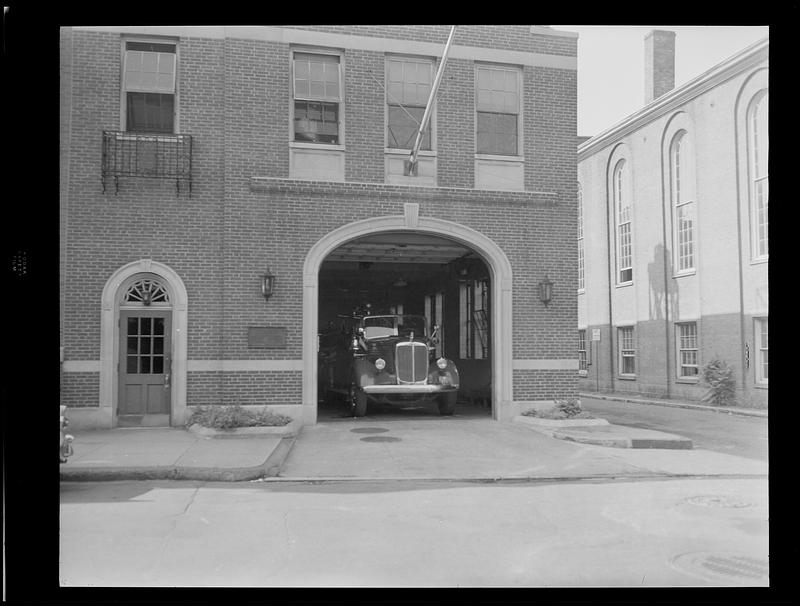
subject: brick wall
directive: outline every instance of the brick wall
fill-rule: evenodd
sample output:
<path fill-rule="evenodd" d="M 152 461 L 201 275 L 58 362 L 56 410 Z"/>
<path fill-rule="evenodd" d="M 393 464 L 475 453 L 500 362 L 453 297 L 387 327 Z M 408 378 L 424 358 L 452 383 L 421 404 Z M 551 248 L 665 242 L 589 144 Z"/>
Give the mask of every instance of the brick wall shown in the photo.
<path fill-rule="evenodd" d="M 383 81 L 384 54 L 345 48 L 346 136 L 346 184 L 289 181 L 290 46 L 276 42 L 234 39 L 182 38 L 178 44 L 178 131 L 193 136 L 193 178 L 191 198 L 171 181 L 121 178 L 119 194 L 111 187 L 103 194 L 100 181 L 101 131 L 120 129 L 121 35 L 77 30 L 64 35 L 62 45 L 73 61 L 63 64 L 62 96 L 72 101 L 62 115 L 62 233 L 62 328 L 67 360 L 99 360 L 101 292 L 107 280 L 121 265 L 147 257 L 172 267 L 185 282 L 189 301 L 188 360 L 299 359 L 302 355 L 302 264 L 310 248 L 324 235 L 341 225 L 370 217 L 402 214 L 403 202 L 419 202 L 421 215 L 455 221 L 480 231 L 503 247 L 514 270 L 514 358 L 574 358 L 576 349 L 574 292 L 576 253 L 572 244 L 575 231 L 575 71 L 525 67 L 525 192 L 479 192 L 471 190 L 474 180 L 474 64 L 470 61 L 452 58 L 438 98 L 438 188 L 408 188 L 384 185 L 384 91 L 372 76 Z M 189 372 L 186 403 L 299 403 L 302 382 L 300 372 L 226 373 Z M 529 26 L 465 26 L 458 30 L 457 44 L 575 56 L 575 39 L 530 34 Z M 575 373 L 515 371 L 515 397 L 531 399 L 574 391 Z M 385 27 L 319 26 L 317 30 L 445 43 L 447 26 Z M 247 326 L 279 326 L 287 329 L 286 349 L 250 349 L 247 345 Z M 97 374 L 65 373 L 62 396 L 68 402 L 97 398 Z M 269 267 L 277 278 L 277 292 L 267 303 L 259 293 L 259 276 Z M 546 309 L 538 300 L 536 286 L 546 272 L 555 283 L 555 297 Z M 269 188 L 251 187 L 252 176 L 276 179 Z M 555 193 L 546 197 L 532 191 Z"/>

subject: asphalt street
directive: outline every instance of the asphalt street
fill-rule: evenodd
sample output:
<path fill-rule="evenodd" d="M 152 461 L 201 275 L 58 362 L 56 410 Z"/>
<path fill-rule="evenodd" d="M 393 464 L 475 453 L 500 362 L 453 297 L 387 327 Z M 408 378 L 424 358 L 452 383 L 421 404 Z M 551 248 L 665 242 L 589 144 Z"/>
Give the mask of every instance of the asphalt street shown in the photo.
<path fill-rule="evenodd" d="M 711 411 L 596 399 L 588 397 L 581 397 L 582 408 L 598 417 L 606 419 L 609 423 L 673 433 L 692 439 L 695 448 L 709 450 L 764 461 L 768 460 L 768 418 L 743 416 Z"/>
<path fill-rule="evenodd" d="M 497 483 L 399 481 L 202 483 L 192 482 L 129 482 L 61 483 L 60 584 L 65 587 L 209 587 L 665 587 L 766 586 L 768 582 L 768 512 L 766 479 L 707 478 L 654 481 L 581 481 Z"/>

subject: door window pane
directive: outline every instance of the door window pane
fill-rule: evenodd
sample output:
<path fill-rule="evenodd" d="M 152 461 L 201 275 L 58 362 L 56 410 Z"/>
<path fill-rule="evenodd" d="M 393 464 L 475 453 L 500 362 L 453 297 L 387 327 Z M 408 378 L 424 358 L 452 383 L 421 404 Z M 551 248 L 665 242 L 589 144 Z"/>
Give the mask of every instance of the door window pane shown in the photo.
<path fill-rule="evenodd" d="M 150 349 L 151 341 L 150 337 L 140 337 L 140 355 L 150 355 Z"/>
<path fill-rule="evenodd" d="M 159 356 L 155 356 L 153 359 L 153 363 L 152 370 L 153 374 L 159 374 L 163 373 L 164 363 L 163 357 Z"/>
<path fill-rule="evenodd" d="M 153 353 L 157 355 L 163 354 L 163 337 L 153 337 Z"/>
<path fill-rule="evenodd" d="M 139 360 L 141 360 L 141 367 L 140 369 L 142 374 L 150 374 L 150 358 L 148 357 L 143 357 Z"/>
<path fill-rule="evenodd" d="M 128 335 L 138 335 L 138 318 L 132 317 L 127 318 L 127 325 Z"/>
<path fill-rule="evenodd" d="M 128 355 L 127 358 L 126 370 L 128 374 L 137 374 L 138 370 L 138 357 L 134 355 Z"/>
<path fill-rule="evenodd" d="M 153 334 L 158 335 L 164 335 L 164 318 L 154 318 L 153 323 L 154 321 L 154 327 Z"/>
<path fill-rule="evenodd" d="M 151 318 L 143 317 L 145 318 L 141 318 L 141 330 L 140 334 L 145 335 L 151 335 Z"/>

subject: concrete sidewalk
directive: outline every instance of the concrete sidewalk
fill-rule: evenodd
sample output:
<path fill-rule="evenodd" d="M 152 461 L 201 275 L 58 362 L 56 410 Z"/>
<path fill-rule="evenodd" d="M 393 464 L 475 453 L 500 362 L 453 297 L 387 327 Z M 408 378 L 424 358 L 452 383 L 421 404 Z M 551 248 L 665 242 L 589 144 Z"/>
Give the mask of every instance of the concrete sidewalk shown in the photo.
<path fill-rule="evenodd" d="M 276 434 L 227 439 L 216 439 L 200 436 L 181 428 L 118 428 L 107 430 L 93 430 L 73 433 L 75 439 L 73 443 L 74 454 L 60 468 L 62 480 L 79 481 L 104 480 L 141 480 L 164 479 L 218 481 L 239 481 L 255 479 L 277 474 L 296 437 Z"/>
<path fill-rule="evenodd" d="M 74 455 L 60 467 L 62 481 L 174 479 L 179 480 L 225 481 L 267 480 L 278 481 L 391 479 L 396 480 L 534 480 L 718 476 L 767 475 L 766 463 L 710 451 L 691 449 L 691 442 L 679 436 L 607 424 L 591 427 L 534 428 L 528 424 L 493 421 L 487 417 L 460 417 L 457 413 L 454 417 L 404 418 L 346 418 L 304 427 L 298 435 L 264 435 L 227 439 L 211 439 L 180 428 L 125 428 L 75 432 Z"/>
<path fill-rule="evenodd" d="M 582 392 L 577 395 L 582 398 L 586 398 L 625 402 L 646 405 L 653 405 L 677 408 L 693 409 L 735 415 L 768 418 L 768 410 L 757 409 L 738 407 L 724 407 L 712 406 L 681 400 L 650 398 L 635 394 L 592 392 Z"/>

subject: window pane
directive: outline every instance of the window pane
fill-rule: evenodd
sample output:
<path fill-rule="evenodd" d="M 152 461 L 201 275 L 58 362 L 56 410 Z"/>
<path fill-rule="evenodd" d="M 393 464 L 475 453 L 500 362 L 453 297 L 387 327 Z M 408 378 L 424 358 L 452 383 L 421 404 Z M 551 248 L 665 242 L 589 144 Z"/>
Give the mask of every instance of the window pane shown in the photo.
<path fill-rule="evenodd" d="M 149 357 L 143 357 L 139 360 L 141 361 L 141 366 L 140 370 L 141 374 L 150 374 L 151 370 L 151 361 Z"/>
<path fill-rule="evenodd" d="M 164 335 L 164 318 L 154 318 L 153 323 L 153 334 L 158 335 Z"/>
<path fill-rule="evenodd" d="M 334 144 L 338 143 L 338 104 L 306 101 L 295 101 L 295 113 L 294 118 L 295 140 L 320 143 L 329 143 Z"/>
<path fill-rule="evenodd" d="M 151 335 L 151 327 L 152 319 L 146 317 L 141 319 L 141 333 L 139 334 L 146 335 Z"/>
<path fill-rule="evenodd" d="M 140 337 L 140 349 L 139 353 L 146 355 L 150 354 L 151 337 Z"/>
<path fill-rule="evenodd" d="M 137 349 L 138 341 L 136 337 L 127 337 L 127 354 L 137 354 Z"/>
<path fill-rule="evenodd" d="M 127 374 L 138 374 L 138 357 L 134 355 L 130 355 L 132 356 L 127 356 L 127 360 L 126 369 Z"/>
<path fill-rule="evenodd" d="M 127 97 L 127 132 L 170 133 L 174 133 L 174 95 L 151 93 L 128 92 Z"/>
<path fill-rule="evenodd" d="M 414 107 L 406 107 L 404 111 L 401 107 L 394 105 L 388 105 L 387 144 L 389 148 L 411 149 L 415 141 L 418 128 L 418 122 L 421 122 L 424 112 L 424 108 Z M 421 149 L 427 150 L 431 150 L 430 133 L 430 121 L 424 133 Z"/>
<path fill-rule="evenodd" d="M 153 354 L 163 354 L 163 345 L 164 341 L 163 337 L 154 337 L 153 342 Z"/>
<path fill-rule="evenodd" d="M 132 317 L 127 318 L 127 333 L 130 335 L 138 335 L 138 318 Z"/>
<path fill-rule="evenodd" d="M 164 372 L 164 362 L 163 357 L 159 356 L 154 356 L 152 363 L 152 372 L 155 374 L 160 374 Z"/>
<path fill-rule="evenodd" d="M 478 132 L 477 149 L 478 153 L 506 155 L 516 155 L 518 150 L 517 143 L 517 116 L 513 114 L 503 114 L 484 112 L 478 112 Z"/>

